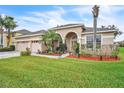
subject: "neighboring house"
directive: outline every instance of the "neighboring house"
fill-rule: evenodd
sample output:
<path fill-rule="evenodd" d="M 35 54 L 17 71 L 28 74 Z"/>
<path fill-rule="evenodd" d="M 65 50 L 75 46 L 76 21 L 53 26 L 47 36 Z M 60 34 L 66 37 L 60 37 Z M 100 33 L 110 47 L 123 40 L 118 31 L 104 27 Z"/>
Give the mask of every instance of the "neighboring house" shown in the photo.
<path fill-rule="evenodd" d="M 30 31 L 23 29 L 21 30 L 11 32 L 10 37 L 10 45 L 15 45 L 15 37 L 19 36 L 20 35 L 25 35 L 31 33 Z M 1 41 L 0 42 L 0 45 L 4 47 L 7 47 L 7 36 L 8 34 L 6 30 L 3 34 L 2 43 L 1 45 Z M 0 35 L 0 40 L 1 40 L 1 34 Z"/>
<path fill-rule="evenodd" d="M 91 27 L 86 27 L 82 24 L 66 24 L 68 25 L 63 25 L 52 28 L 51 29 L 55 31 L 61 36 L 62 40 L 62 42 L 66 44 L 67 48 L 68 51 L 72 51 L 73 49 L 74 44 L 77 42 L 79 43 L 80 47 L 80 49 L 92 49 L 93 47 L 93 28 Z M 27 47 L 31 49 L 32 52 L 37 52 L 37 50 L 39 50 L 44 51 L 46 48 L 43 41 L 41 40 L 44 30 L 40 31 L 42 32 L 37 32 L 26 35 L 18 36 L 16 38 L 16 50 L 21 51 L 26 49 Z M 97 41 L 96 39 L 97 43 L 97 49 L 100 48 L 109 47 L 109 45 L 113 45 L 114 43 L 114 34 L 118 31 L 114 28 L 110 28 L 100 27 L 102 28 L 97 28 L 97 37 L 96 35 Z M 55 44 L 58 45 L 60 44 Z"/>

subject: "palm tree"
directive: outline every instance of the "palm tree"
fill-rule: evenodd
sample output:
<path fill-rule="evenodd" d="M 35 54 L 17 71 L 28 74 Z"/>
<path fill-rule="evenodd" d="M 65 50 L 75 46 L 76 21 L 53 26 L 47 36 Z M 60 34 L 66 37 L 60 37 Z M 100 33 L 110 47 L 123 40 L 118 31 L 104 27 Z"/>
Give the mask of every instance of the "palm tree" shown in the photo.
<path fill-rule="evenodd" d="M 93 9 L 92 14 L 93 12 L 93 30 L 94 34 L 93 39 L 93 48 L 95 54 L 96 51 L 96 37 L 97 25 L 97 20 L 99 13 L 99 6 L 95 5 L 92 9 Z"/>
<path fill-rule="evenodd" d="M 10 45 L 10 36 L 11 30 L 12 30 L 17 27 L 16 22 L 15 22 L 13 17 L 9 16 L 6 16 L 4 20 L 4 26 L 8 33 L 7 40 L 8 40 L 7 43 L 7 47 L 11 46 Z"/>
<path fill-rule="evenodd" d="M 0 16 L 0 27 L 1 39 L 1 44 L 2 46 L 0 47 L 3 47 L 3 34 L 4 28 L 3 30 L 4 24 L 4 18 L 2 18 L 1 14 Z"/>
<path fill-rule="evenodd" d="M 49 50 L 52 50 L 50 51 L 54 52 L 54 41 L 56 40 L 61 41 L 61 37 L 56 33 L 54 33 L 56 32 L 52 30 L 48 30 L 42 37 L 42 39 L 45 43 L 45 44 Z"/>
<path fill-rule="evenodd" d="M 49 37 L 49 33 L 47 32 L 46 31 L 42 37 L 42 41 L 43 40 L 45 45 L 47 48 L 48 49 Z"/>

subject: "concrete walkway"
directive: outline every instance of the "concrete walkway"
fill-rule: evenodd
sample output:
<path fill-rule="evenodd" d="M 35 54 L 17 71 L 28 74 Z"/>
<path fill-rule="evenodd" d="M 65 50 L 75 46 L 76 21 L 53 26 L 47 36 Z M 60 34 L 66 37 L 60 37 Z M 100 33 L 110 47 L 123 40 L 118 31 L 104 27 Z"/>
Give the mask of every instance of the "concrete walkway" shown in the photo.
<path fill-rule="evenodd" d="M 0 59 L 7 58 L 20 56 L 20 52 L 14 51 L 10 51 L 8 52 L 0 52 Z M 35 56 L 39 56 L 44 57 L 57 59 L 64 58 L 70 55 L 69 54 L 69 53 L 64 54 L 60 56 L 56 56 L 48 55 L 44 55 L 33 53 L 30 55 Z"/>
<path fill-rule="evenodd" d="M 12 57 L 20 56 L 20 52 L 12 51 L 8 51 L 10 52 L 0 52 L 0 59 Z"/>
<path fill-rule="evenodd" d="M 50 58 L 57 59 L 65 58 L 65 57 L 69 56 L 69 53 L 64 54 L 60 56 L 47 55 L 43 55 L 34 53 L 32 53 L 33 56 L 37 56 Z"/>

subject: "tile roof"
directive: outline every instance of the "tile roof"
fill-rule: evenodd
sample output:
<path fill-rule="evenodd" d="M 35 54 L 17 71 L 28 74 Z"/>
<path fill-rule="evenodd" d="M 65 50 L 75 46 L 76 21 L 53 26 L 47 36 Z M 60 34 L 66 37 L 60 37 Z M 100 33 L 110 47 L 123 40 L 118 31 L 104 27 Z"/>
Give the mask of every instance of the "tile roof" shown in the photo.
<path fill-rule="evenodd" d="M 97 28 L 97 31 L 106 31 L 117 30 L 116 28 L 104 28 L 100 27 L 102 28 Z M 85 32 L 93 32 L 93 27 L 85 27 Z"/>
<path fill-rule="evenodd" d="M 64 25 L 57 25 L 57 26 L 50 29 L 61 29 L 73 27 L 80 27 L 78 26 L 83 27 L 85 26 L 82 24 L 66 24 Z"/>
<path fill-rule="evenodd" d="M 14 31 L 12 32 L 21 33 L 22 35 L 26 35 L 32 33 L 30 31 L 25 29 L 21 29 L 21 30 Z"/>

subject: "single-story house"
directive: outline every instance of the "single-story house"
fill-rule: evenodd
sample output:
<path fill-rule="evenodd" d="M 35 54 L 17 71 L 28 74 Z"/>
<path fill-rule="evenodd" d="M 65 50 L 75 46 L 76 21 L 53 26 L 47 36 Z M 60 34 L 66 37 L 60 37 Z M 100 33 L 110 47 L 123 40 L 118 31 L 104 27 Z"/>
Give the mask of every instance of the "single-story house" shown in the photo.
<path fill-rule="evenodd" d="M 76 41 L 77 42 L 78 42 L 80 46 L 80 49 L 85 49 L 85 48 L 89 49 L 93 47 L 93 27 L 86 27 L 82 24 L 66 24 L 68 25 L 63 25 L 52 28 L 51 29 L 55 31 L 55 32 L 61 36 L 62 40 L 62 42 L 66 44 L 67 48 L 67 51 L 71 51 L 74 49 L 72 48 Z M 41 31 L 34 32 L 24 35 L 17 36 L 15 39 L 16 41 L 16 50 L 18 51 L 22 51 L 26 49 L 26 48 L 30 48 L 32 52 L 37 52 L 38 50 L 43 51 L 47 50 L 46 49 L 44 42 L 43 40 L 42 42 L 42 35 L 44 35 L 45 30 L 41 30 Z M 100 48 L 108 47 L 109 45 L 113 45 L 114 43 L 114 38 L 115 34 L 117 31 L 118 30 L 112 27 L 107 28 L 105 27 L 100 27 L 102 28 L 97 28 L 97 32 L 96 39 L 97 47 Z"/>

